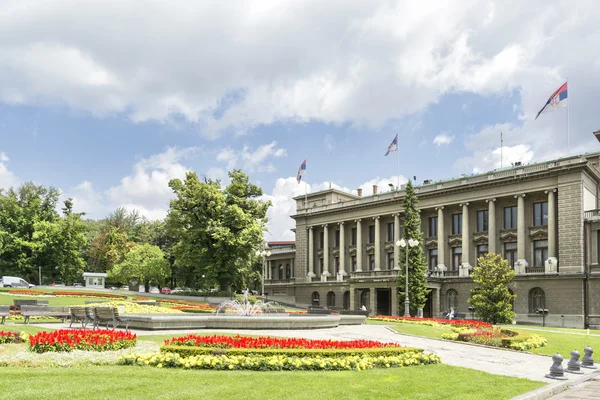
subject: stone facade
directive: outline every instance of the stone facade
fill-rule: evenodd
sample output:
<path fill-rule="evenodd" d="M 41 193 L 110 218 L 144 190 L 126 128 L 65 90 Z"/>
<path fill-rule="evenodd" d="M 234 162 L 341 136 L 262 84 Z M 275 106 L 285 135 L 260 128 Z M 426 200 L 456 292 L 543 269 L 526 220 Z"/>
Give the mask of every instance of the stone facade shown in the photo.
<path fill-rule="evenodd" d="M 549 310 L 544 323 L 555 326 L 583 327 L 588 319 L 591 326 L 600 325 L 600 269 L 598 262 L 600 216 L 598 198 L 600 183 L 599 154 L 587 154 L 538 164 L 510 167 L 481 174 L 416 186 L 422 222 L 424 253 L 429 266 L 428 285 L 431 291 L 423 316 L 442 317 L 452 304 L 465 317 L 472 316 L 467 302 L 474 284 L 469 276 L 479 256 L 489 251 L 501 254 L 513 267 L 517 275 L 512 288 L 517 297 L 514 306 L 518 323 L 541 323 L 542 317 L 534 311 L 544 308 Z M 291 216 L 296 222 L 296 241 L 281 257 L 294 257 L 292 279 L 282 281 L 268 276 L 265 290 L 269 298 L 294 303 L 301 306 L 316 305 L 333 308 L 356 309 L 363 305 L 374 314 L 399 315 L 404 309 L 404 299 L 398 298 L 397 277 L 406 266 L 399 256 L 398 239 L 403 237 L 403 189 L 379 193 L 375 186 L 372 195 L 358 196 L 332 189 L 295 198 L 298 210 Z"/>

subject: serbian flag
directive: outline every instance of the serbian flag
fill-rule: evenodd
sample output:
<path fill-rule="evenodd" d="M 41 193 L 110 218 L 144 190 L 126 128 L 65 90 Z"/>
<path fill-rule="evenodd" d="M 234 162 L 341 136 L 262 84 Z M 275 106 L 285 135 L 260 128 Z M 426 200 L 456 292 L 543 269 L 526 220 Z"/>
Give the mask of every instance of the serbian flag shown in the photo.
<path fill-rule="evenodd" d="M 390 152 L 398 150 L 398 136 L 397 134 L 389 146 L 385 155 L 386 157 Z"/>
<path fill-rule="evenodd" d="M 557 108 L 564 107 L 568 106 L 568 82 L 566 82 L 552 94 L 542 109 L 538 113 L 535 119 L 537 119 L 541 113 L 553 111 Z"/>
<path fill-rule="evenodd" d="M 297 183 L 299 184 L 301 181 L 302 177 L 306 172 L 306 160 L 304 160 L 300 167 L 299 167 L 297 175 Z"/>

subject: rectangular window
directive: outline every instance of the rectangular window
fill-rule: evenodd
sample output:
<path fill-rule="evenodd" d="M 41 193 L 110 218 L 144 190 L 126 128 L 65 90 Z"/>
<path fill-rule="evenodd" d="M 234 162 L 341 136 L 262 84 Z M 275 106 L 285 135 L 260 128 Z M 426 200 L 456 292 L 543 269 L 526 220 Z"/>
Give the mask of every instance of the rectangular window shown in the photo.
<path fill-rule="evenodd" d="M 509 207 L 505 207 L 504 210 L 504 229 L 517 229 L 517 222 L 518 224 L 517 217 L 518 215 L 517 206 L 513 206 Z"/>
<path fill-rule="evenodd" d="M 460 266 L 462 263 L 462 247 L 453 247 L 452 250 L 452 271 L 458 271 Z"/>
<path fill-rule="evenodd" d="M 340 271 L 340 261 L 339 257 L 335 257 L 335 269 L 336 273 L 339 273 Z"/>
<path fill-rule="evenodd" d="M 478 259 L 488 253 L 488 245 L 478 245 L 477 248 L 477 259 Z"/>
<path fill-rule="evenodd" d="M 319 274 L 322 275 L 324 267 L 324 262 L 323 258 L 320 258 L 319 261 Z"/>
<path fill-rule="evenodd" d="M 453 214 L 452 217 L 452 233 L 453 235 L 457 235 L 462 234 L 462 213 L 458 214 Z"/>
<path fill-rule="evenodd" d="M 515 242 L 508 242 L 504 244 L 504 257 L 507 261 L 510 267 L 514 269 L 515 263 L 517 260 L 517 243 Z"/>
<path fill-rule="evenodd" d="M 393 222 L 387 224 L 387 241 L 394 241 L 394 224 Z"/>
<path fill-rule="evenodd" d="M 430 249 L 429 252 L 429 261 L 428 266 L 430 271 L 435 269 L 437 267 L 438 263 L 438 249 L 436 248 L 434 249 Z"/>
<path fill-rule="evenodd" d="M 477 211 L 477 232 L 487 232 L 488 230 L 488 210 L 479 210 L 481 211 Z"/>
<path fill-rule="evenodd" d="M 388 270 L 393 270 L 394 268 L 394 264 L 395 262 L 394 257 L 394 253 L 388 253 L 387 262 L 388 260 Z"/>
<path fill-rule="evenodd" d="M 370 226 L 369 227 L 369 244 L 371 244 L 375 242 L 375 227 L 376 226 L 372 225 Z"/>
<path fill-rule="evenodd" d="M 335 247 L 340 247 L 340 230 L 336 230 L 335 233 Z"/>
<path fill-rule="evenodd" d="M 430 217 L 429 220 L 429 237 L 437 237 L 438 235 L 438 217 Z"/>
<path fill-rule="evenodd" d="M 372 271 L 375 269 L 375 259 L 374 255 L 369 255 L 369 270 Z"/>
<path fill-rule="evenodd" d="M 321 231 L 319 235 L 319 242 L 320 246 L 319 248 L 323 249 L 324 247 L 324 232 Z"/>
<path fill-rule="evenodd" d="M 534 267 L 540 267 L 545 266 L 545 262 L 548 258 L 548 240 L 540 240 L 538 241 L 534 241 Z"/>
<path fill-rule="evenodd" d="M 533 203 L 533 210 L 534 218 L 533 225 L 536 226 L 543 226 L 548 224 L 548 202 L 541 202 L 539 203 Z"/>
<path fill-rule="evenodd" d="M 356 246 L 357 242 L 357 228 L 352 228 L 351 233 L 351 245 Z"/>
<path fill-rule="evenodd" d="M 357 261 L 356 256 L 352 256 L 351 259 L 352 271 L 355 272 L 356 270 L 357 265 Z"/>

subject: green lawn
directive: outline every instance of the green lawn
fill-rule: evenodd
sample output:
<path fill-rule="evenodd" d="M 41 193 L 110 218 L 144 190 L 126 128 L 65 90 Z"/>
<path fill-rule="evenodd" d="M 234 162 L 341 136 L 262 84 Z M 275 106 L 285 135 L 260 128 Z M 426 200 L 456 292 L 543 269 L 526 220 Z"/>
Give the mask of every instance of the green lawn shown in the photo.
<path fill-rule="evenodd" d="M 33 325 L 26 324 L 20 323 L 11 323 L 7 322 L 6 324 L 0 326 L 0 331 L 19 332 L 26 332 L 32 334 L 43 331 L 50 331 L 53 329 L 50 329 Z"/>
<path fill-rule="evenodd" d="M 88 367 L 73 369 L 51 368 L 27 368 L 5 367 L 0 369 L 3 378 L 0 382 L 0 391 L 2 398 L 19 399 L 74 398 L 99 399 L 173 399 L 223 399 L 234 398 L 247 400 L 286 399 L 355 399 L 359 398 L 380 399 L 480 399 L 485 398 L 508 399 L 525 392 L 541 387 L 545 383 L 494 375 L 468 369 L 443 365 L 425 366 L 384 370 L 329 372 L 268 372 L 173 370 L 144 367 Z"/>
<path fill-rule="evenodd" d="M 585 333 L 585 330 L 566 329 L 560 332 L 550 332 L 558 328 L 552 328 L 530 327 L 537 330 L 519 329 L 527 327 L 523 327 L 512 325 L 505 327 L 526 335 L 536 334 L 545 337 L 548 341 L 546 346 L 528 351 L 535 354 L 549 355 L 553 355 L 558 352 L 567 360 L 571 351 L 577 349 L 583 357 L 583 349 L 587 346 L 594 348 L 600 348 L 600 336 L 594 336 L 599 332 L 595 331 L 590 331 L 590 336 L 579 334 L 577 333 Z M 433 327 L 421 325 L 401 323 L 388 323 L 389 326 L 398 333 L 437 339 L 441 339 L 442 333 L 452 333 L 450 326 Z"/>

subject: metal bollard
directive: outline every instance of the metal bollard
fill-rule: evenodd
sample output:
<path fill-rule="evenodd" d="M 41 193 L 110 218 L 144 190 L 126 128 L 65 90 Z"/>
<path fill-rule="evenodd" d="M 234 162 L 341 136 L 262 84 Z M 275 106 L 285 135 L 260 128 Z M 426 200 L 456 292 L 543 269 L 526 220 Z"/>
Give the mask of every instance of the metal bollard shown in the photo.
<path fill-rule="evenodd" d="M 580 368 L 581 366 L 581 362 L 579 361 L 580 355 L 580 354 L 577 350 L 573 350 L 570 354 L 571 358 L 568 363 L 568 367 L 566 371 L 567 372 L 575 374 L 583 374 L 583 373 Z"/>
<path fill-rule="evenodd" d="M 592 357 L 593 351 L 592 347 L 587 346 L 584 350 L 584 356 L 582 359 L 582 367 L 584 368 L 593 369 L 597 369 L 596 365 L 595 367 L 594 365 L 594 361 Z"/>
<path fill-rule="evenodd" d="M 564 370 L 562 366 L 563 357 L 559 354 L 558 353 L 553 356 L 552 357 L 553 363 L 551 367 L 550 368 L 550 373 L 545 375 L 546 378 L 554 379 L 559 380 L 568 380 L 568 378 L 564 376 Z"/>

